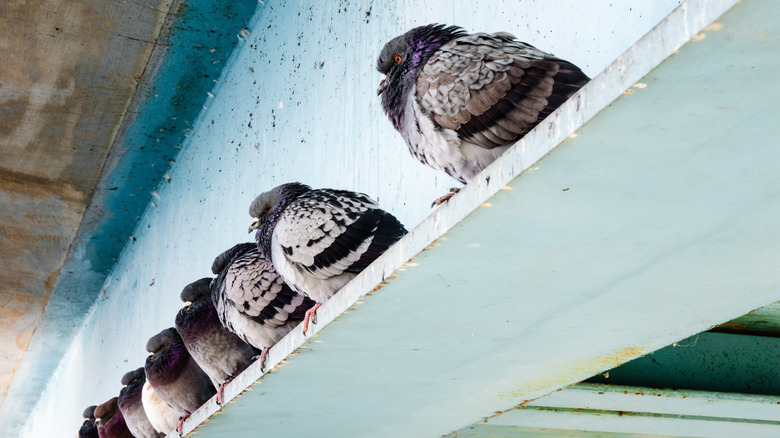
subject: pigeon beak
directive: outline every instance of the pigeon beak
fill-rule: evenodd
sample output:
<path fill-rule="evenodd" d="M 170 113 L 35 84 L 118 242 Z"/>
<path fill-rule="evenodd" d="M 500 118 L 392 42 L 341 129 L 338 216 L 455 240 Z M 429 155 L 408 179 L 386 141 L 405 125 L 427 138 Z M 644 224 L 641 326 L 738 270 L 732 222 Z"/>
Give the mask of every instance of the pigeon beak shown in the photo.
<path fill-rule="evenodd" d="M 253 219 L 249 228 L 248 233 L 250 233 L 253 231 L 257 230 L 259 227 L 259 218 L 253 218 Z"/>
<path fill-rule="evenodd" d="M 101 418 L 96 418 L 95 421 L 96 425 L 97 424 L 101 423 Z"/>
<path fill-rule="evenodd" d="M 380 79 L 380 84 L 377 90 L 377 95 L 381 95 L 388 85 L 387 78 L 387 76 L 383 74 Z"/>
<path fill-rule="evenodd" d="M 149 352 L 148 354 L 148 358 L 149 358 L 153 356 L 154 356 L 154 352 Z"/>
<path fill-rule="evenodd" d="M 187 301 L 183 303 L 183 307 L 184 309 L 188 309 L 192 304 L 192 302 L 188 301 Z"/>

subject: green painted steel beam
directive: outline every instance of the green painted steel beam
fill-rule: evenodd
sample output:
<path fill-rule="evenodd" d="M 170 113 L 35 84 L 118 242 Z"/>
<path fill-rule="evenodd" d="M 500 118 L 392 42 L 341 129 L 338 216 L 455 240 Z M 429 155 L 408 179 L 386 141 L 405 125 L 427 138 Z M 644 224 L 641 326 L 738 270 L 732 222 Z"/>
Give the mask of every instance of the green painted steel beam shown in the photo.
<path fill-rule="evenodd" d="M 780 338 L 704 332 L 686 339 L 593 377 L 588 382 L 611 384 L 644 386 L 677 389 L 691 389 L 726 392 L 735 392 L 772 395 L 780 395 L 780 374 L 777 369 L 780 364 Z"/>

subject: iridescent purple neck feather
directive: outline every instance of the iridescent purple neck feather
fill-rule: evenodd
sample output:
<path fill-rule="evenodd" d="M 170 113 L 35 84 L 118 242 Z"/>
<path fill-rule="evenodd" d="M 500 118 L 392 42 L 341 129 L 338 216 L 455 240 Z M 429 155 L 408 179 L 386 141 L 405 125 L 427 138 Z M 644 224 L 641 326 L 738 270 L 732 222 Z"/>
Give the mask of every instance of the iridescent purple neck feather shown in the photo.
<path fill-rule="evenodd" d="M 465 30 L 456 26 L 447 26 L 440 24 L 432 24 L 412 29 L 388 42 L 384 47 L 377 61 L 377 70 L 386 75 L 386 86 L 381 89 L 383 109 L 390 119 L 397 131 L 402 132 L 407 100 L 413 89 L 419 72 L 434 53 L 445 44 L 457 38 L 466 34 Z"/>

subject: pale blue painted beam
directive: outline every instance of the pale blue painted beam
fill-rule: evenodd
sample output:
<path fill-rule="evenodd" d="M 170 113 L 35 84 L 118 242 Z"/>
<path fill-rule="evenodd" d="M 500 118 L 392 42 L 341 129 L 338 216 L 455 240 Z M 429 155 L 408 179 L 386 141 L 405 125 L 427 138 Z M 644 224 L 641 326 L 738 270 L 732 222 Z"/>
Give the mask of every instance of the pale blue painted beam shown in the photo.
<path fill-rule="evenodd" d="M 330 435 L 337 436 L 438 436 L 671 343 L 779 299 L 776 261 L 780 256 L 780 233 L 774 225 L 780 212 L 780 151 L 772 146 L 777 130 L 767 123 L 767 112 L 780 90 L 769 85 L 780 60 L 761 55 L 779 50 L 775 24 L 780 8 L 768 1 L 746 1 L 645 77 L 632 93 L 616 101 L 567 142 L 451 229 L 451 217 L 503 178 L 521 171 L 546 136 L 567 135 L 566 128 L 596 109 L 588 105 L 615 92 L 614 87 L 637 72 L 631 69 L 664 49 L 675 50 L 674 39 L 705 26 L 715 3 L 689 2 L 666 21 L 552 119 L 553 135 L 541 128 L 485 171 L 491 182 L 472 184 L 419 227 L 375 267 L 381 274 L 437 227 L 450 230 L 433 245 L 400 269 L 396 277 L 320 331 L 316 337 L 197 430 L 196 437 L 251 432 L 290 436 Z M 377 271 L 360 276 L 322 308 L 324 323 L 333 319 L 376 280 Z M 271 355 L 274 364 L 302 340 L 295 331 Z"/>
<path fill-rule="evenodd" d="M 769 396 L 749 394 L 688 390 L 678 390 L 660 389 L 637 386 L 607 385 L 582 383 L 560 390 L 531 402 L 526 406 L 533 407 L 580 409 L 611 411 L 623 411 L 641 413 L 684 416 L 721 418 L 735 421 L 742 420 L 761 422 L 771 422 L 780 427 L 780 396 Z M 487 422 L 494 424 L 502 415 Z"/>
<path fill-rule="evenodd" d="M 577 436 L 604 433 L 610 435 L 717 437 L 749 436 L 754 437 L 774 437 L 780 435 L 780 397 L 700 391 L 676 391 L 627 386 L 580 384 L 553 393 L 528 404 L 492 417 L 481 423 L 466 427 L 448 436 L 455 437 L 549 436 L 536 431 L 555 430 L 561 436 Z M 525 435 L 511 435 L 516 431 L 524 431 Z"/>

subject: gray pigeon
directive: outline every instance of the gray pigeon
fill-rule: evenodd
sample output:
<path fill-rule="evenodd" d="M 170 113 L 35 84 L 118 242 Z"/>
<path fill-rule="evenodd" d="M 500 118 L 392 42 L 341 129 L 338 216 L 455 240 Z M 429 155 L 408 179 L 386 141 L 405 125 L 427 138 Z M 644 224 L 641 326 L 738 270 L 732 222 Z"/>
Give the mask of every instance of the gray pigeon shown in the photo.
<path fill-rule="evenodd" d="M 97 407 L 94 412 L 96 425 L 99 438 L 134 438 L 126 424 L 123 416 L 117 405 L 117 397 L 114 397 Z"/>
<path fill-rule="evenodd" d="M 238 336 L 227 329 L 220 320 L 212 300 L 212 291 L 210 285 L 212 278 L 203 278 L 185 286 L 179 297 L 184 303 L 183 308 L 179 311 L 175 319 L 176 328 L 191 356 L 209 377 L 217 388 L 217 403 L 222 405 L 222 392 L 224 385 L 248 367 L 260 352 L 242 340 Z"/>
<path fill-rule="evenodd" d="M 431 24 L 415 28 L 389 41 L 382 50 L 377 62 L 377 70 L 383 74 L 378 92 L 381 96 L 383 108 L 396 129 L 404 139 L 412 155 L 422 163 L 444 172 L 465 184 L 590 80 L 577 66 L 518 40 L 509 33 L 468 33 L 460 27 Z"/>
<path fill-rule="evenodd" d="M 137 438 L 160 438 L 166 436 L 162 433 L 159 433 L 152 425 L 147 416 L 142 401 L 142 393 L 143 387 L 146 382 L 144 368 L 141 367 L 133 371 L 126 373 L 122 378 L 121 382 L 123 386 L 117 399 L 118 407 L 122 414 L 129 430 Z"/>
<path fill-rule="evenodd" d="M 306 311 L 315 305 L 314 301 L 304 295 L 292 290 L 275 270 L 270 260 L 261 254 L 256 243 L 245 243 L 236 245 L 218 256 L 212 264 L 212 272 L 218 276 L 213 281 L 212 299 L 215 304 L 220 321 L 231 331 L 244 340 L 262 351 L 260 360 L 262 364 L 269 349 L 304 319 Z"/>
<path fill-rule="evenodd" d="M 94 412 L 97 406 L 93 405 L 86 408 L 83 413 L 84 422 L 80 428 L 78 434 L 79 438 L 97 438 L 99 437 L 96 426 Z"/>
<path fill-rule="evenodd" d="M 156 395 L 150 383 L 147 380 L 143 386 L 142 395 L 142 401 L 144 410 L 150 422 L 155 429 L 162 434 L 165 435 L 174 430 L 180 417 L 179 413 L 172 408 Z"/>
<path fill-rule="evenodd" d="M 365 194 L 342 190 L 326 189 L 313 190 L 309 186 L 298 183 L 287 183 L 257 196 L 251 204 L 249 214 L 253 218 L 249 231 L 257 230 L 256 237 L 257 244 L 262 253 L 270 257 L 276 270 L 293 290 L 303 293 L 318 302 L 307 313 L 304 324 L 304 332 L 319 305 L 334 294 L 408 232 L 403 225 L 391 214 L 383 210 Z"/>
<path fill-rule="evenodd" d="M 209 378 L 190 355 L 176 329 L 172 327 L 162 331 L 148 340 L 146 348 L 149 353 L 145 366 L 146 377 L 159 397 L 183 416 L 177 426 L 177 431 L 181 433 L 182 421 L 214 395 L 216 391 Z"/>

